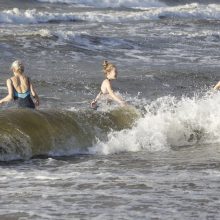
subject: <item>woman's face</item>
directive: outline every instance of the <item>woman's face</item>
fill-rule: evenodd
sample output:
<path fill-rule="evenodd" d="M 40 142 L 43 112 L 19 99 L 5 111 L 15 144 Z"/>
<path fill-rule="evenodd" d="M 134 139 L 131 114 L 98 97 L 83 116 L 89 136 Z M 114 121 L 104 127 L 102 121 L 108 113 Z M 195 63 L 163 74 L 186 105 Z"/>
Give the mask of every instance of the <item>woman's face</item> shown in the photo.
<path fill-rule="evenodd" d="M 112 68 L 112 69 L 107 75 L 108 79 L 117 79 L 117 73 L 118 75 L 117 70 L 116 68 Z"/>
<path fill-rule="evenodd" d="M 16 71 L 16 70 L 13 66 L 11 69 L 12 73 L 15 73 Z"/>

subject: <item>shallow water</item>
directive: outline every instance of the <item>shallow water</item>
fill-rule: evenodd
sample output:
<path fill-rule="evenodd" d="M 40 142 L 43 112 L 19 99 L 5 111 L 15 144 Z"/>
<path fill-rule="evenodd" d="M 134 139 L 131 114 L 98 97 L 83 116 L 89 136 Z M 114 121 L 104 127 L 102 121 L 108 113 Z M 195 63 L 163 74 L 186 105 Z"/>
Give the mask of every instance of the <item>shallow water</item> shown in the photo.
<path fill-rule="evenodd" d="M 212 91 L 212 86 L 220 80 L 219 49 L 220 4 L 216 1 L 187 1 L 125 0 L 121 1 L 71 0 L 35 0 L 27 1 L 19 0 L 0 1 L 0 63 L 1 69 L 0 96 L 3 97 L 8 92 L 4 82 L 10 75 L 10 64 L 18 58 L 24 61 L 26 74 L 30 77 L 40 96 L 41 104 L 37 111 L 21 110 L 16 109 L 13 103 L 2 106 L 0 112 L 0 219 L 128 219 L 219 219 L 219 174 L 220 112 L 218 106 L 220 102 L 219 94 Z M 118 79 L 113 82 L 113 88 L 120 93 L 131 106 L 120 108 L 100 101 L 98 111 L 89 109 L 89 104 L 99 91 L 103 79 L 102 64 L 107 59 L 118 67 Z"/>
<path fill-rule="evenodd" d="M 218 207 L 219 205 L 219 149 L 215 146 L 196 146 L 187 148 L 173 150 L 172 152 L 161 152 L 151 153 L 147 152 L 129 153 L 105 156 L 95 156 L 79 155 L 75 157 L 54 158 L 42 159 L 33 159 L 29 161 L 4 164 L 1 167 L 1 218 L 17 219 L 23 217 L 27 219 L 104 219 L 131 219 L 135 218 L 142 219 L 161 219 L 162 215 L 164 219 L 218 219 L 219 213 Z"/>

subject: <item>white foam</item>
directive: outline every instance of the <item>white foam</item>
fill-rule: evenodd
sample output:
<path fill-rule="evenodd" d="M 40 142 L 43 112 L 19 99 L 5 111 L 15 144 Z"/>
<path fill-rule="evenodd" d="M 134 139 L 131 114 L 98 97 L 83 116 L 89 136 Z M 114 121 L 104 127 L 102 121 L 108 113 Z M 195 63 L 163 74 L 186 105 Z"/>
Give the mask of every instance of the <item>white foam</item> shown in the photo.
<path fill-rule="evenodd" d="M 24 33 L 24 32 L 22 29 L 20 32 L 20 30 L 16 32 L 17 33 L 13 35 L 16 36 L 38 36 L 38 35 L 42 37 L 52 37 L 53 35 L 53 34 L 50 30 L 46 29 L 41 29 L 37 31 L 28 31 Z"/>
<path fill-rule="evenodd" d="M 46 175 L 37 175 L 33 178 L 40 180 L 59 180 L 59 178 L 58 177 L 50 176 L 48 174 Z"/>
<path fill-rule="evenodd" d="M 219 134 L 220 126 L 220 110 L 218 107 L 220 104 L 220 95 L 210 93 L 200 98 L 196 97 L 192 98 L 183 98 L 180 100 L 169 96 L 160 98 L 150 104 L 145 106 L 147 112 L 144 117 L 138 120 L 135 126 L 131 129 L 119 131 L 113 131 L 108 134 L 108 140 L 104 142 L 98 140 L 96 145 L 90 148 L 90 153 L 95 154 L 109 154 L 121 152 L 134 152 L 142 150 L 155 151 L 161 151 L 168 150 L 172 147 L 179 147 L 183 146 L 194 145 L 197 143 L 216 143 L 220 142 L 220 132 Z"/>
<path fill-rule="evenodd" d="M 51 37 L 52 36 L 51 32 L 47 29 L 41 29 L 35 33 L 38 34 L 43 37 Z"/>
<path fill-rule="evenodd" d="M 61 44 L 65 44 L 65 43 L 70 41 L 79 46 L 82 48 L 93 50 L 102 50 L 106 48 L 112 48 L 115 50 L 122 47 L 124 45 L 131 47 L 135 47 L 130 42 L 126 42 L 125 40 L 118 38 L 111 37 L 107 37 L 91 36 L 91 33 L 84 31 L 55 31 L 57 32 L 53 32 L 53 35 L 57 37 L 59 39 L 57 43 Z M 97 39 L 97 43 L 94 43 L 94 39 L 96 38 Z"/>
<path fill-rule="evenodd" d="M 0 13 L 0 23 L 6 23 L 25 24 L 45 23 L 52 21 L 69 21 L 74 20 L 76 19 L 73 13 L 53 13 L 37 11 L 36 9 L 28 10 L 22 11 L 24 10 L 20 10 L 17 8 L 15 8 L 11 10 L 5 10 L 1 12 Z"/>
<path fill-rule="evenodd" d="M 207 5 L 203 5 L 194 3 L 175 7 L 160 7 L 150 8 L 139 11 L 115 11 L 111 10 L 107 11 L 99 11 L 77 12 L 73 12 L 65 13 L 38 11 L 36 9 L 28 10 L 20 10 L 17 8 L 10 10 L 5 10 L 0 13 L 0 23 L 30 24 L 31 23 L 46 23 L 52 21 L 62 21 L 83 20 L 93 22 L 118 22 L 135 21 L 152 20 L 156 20 L 161 18 L 184 19 L 220 19 L 220 5 L 212 5 L 214 4 Z"/>
<path fill-rule="evenodd" d="M 196 32 L 192 30 L 190 31 L 177 30 L 175 31 L 169 32 L 169 35 L 178 36 L 184 36 L 188 38 L 200 37 L 204 37 L 208 39 L 215 37 L 220 37 L 220 31 L 214 30 L 197 30 Z"/>
<path fill-rule="evenodd" d="M 160 7 L 165 6 L 165 4 L 157 0 L 101 0 L 103 1 L 97 0 L 37 0 L 41 2 L 56 3 L 77 4 L 88 6 L 91 6 L 99 8 L 110 7 L 114 7 L 112 8 L 119 7 L 127 7 L 131 8 L 136 7 Z"/>

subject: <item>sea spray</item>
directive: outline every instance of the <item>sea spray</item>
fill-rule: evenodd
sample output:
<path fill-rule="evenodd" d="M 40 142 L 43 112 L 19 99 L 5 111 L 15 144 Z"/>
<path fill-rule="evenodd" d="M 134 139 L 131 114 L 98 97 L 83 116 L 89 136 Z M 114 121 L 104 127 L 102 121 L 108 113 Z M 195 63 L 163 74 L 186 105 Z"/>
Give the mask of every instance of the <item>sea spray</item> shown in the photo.
<path fill-rule="evenodd" d="M 220 126 L 220 110 L 216 107 L 220 105 L 220 98 L 219 94 L 208 93 L 201 97 L 196 95 L 192 98 L 182 97 L 179 101 L 176 97 L 168 96 L 159 98 L 149 104 L 144 106 L 146 112 L 145 112 L 144 116 L 137 120 L 135 125 L 130 129 L 126 129 L 119 131 L 113 131 L 108 134 L 108 141 L 98 141 L 96 145 L 90 148 L 90 153 L 97 154 L 110 154 L 122 152 L 135 152 L 143 150 L 152 151 L 166 151 L 175 148 L 198 144 L 216 143 L 220 141 L 220 136 L 219 132 Z"/>

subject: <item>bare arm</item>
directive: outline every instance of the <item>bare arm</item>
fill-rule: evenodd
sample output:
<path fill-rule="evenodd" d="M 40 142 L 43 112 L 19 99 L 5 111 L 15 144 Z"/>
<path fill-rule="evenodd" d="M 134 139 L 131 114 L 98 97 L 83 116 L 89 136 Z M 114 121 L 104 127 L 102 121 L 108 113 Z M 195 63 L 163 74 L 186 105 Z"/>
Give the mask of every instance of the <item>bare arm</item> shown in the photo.
<path fill-rule="evenodd" d="M 102 93 L 101 90 L 98 95 L 96 97 L 91 103 L 90 106 L 91 104 L 91 108 L 95 108 L 98 106 L 96 104 Z"/>
<path fill-rule="evenodd" d="M 13 100 L 13 90 L 12 83 L 10 79 L 9 78 L 6 82 L 6 83 L 8 90 L 8 95 L 4 98 L 0 100 L 0 104 L 2 104 L 6 102 L 11 102 L 9 101 Z"/>
<path fill-rule="evenodd" d="M 30 83 L 30 88 L 31 94 L 35 100 L 36 107 L 37 106 L 39 106 L 39 98 L 36 92 L 32 83 Z"/>
<path fill-rule="evenodd" d="M 101 90 L 98 95 L 96 97 L 94 101 L 97 102 L 100 97 L 102 93 Z"/>
<path fill-rule="evenodd" d="M 113 90 L 112 89 L 111 85 L 109 81 L 106 81 L 106 88 L 111 98 L 117 102 L 121 105 L 124 106 L 125 105 L 125 101 L 123 101 L 123 99 L 115 94 Z"/>
<path fill-rule="evenodd" d="M 220 88 L 220 80 L 214 87 L 213 89 L 215 90 L 219 90 Z"/>

